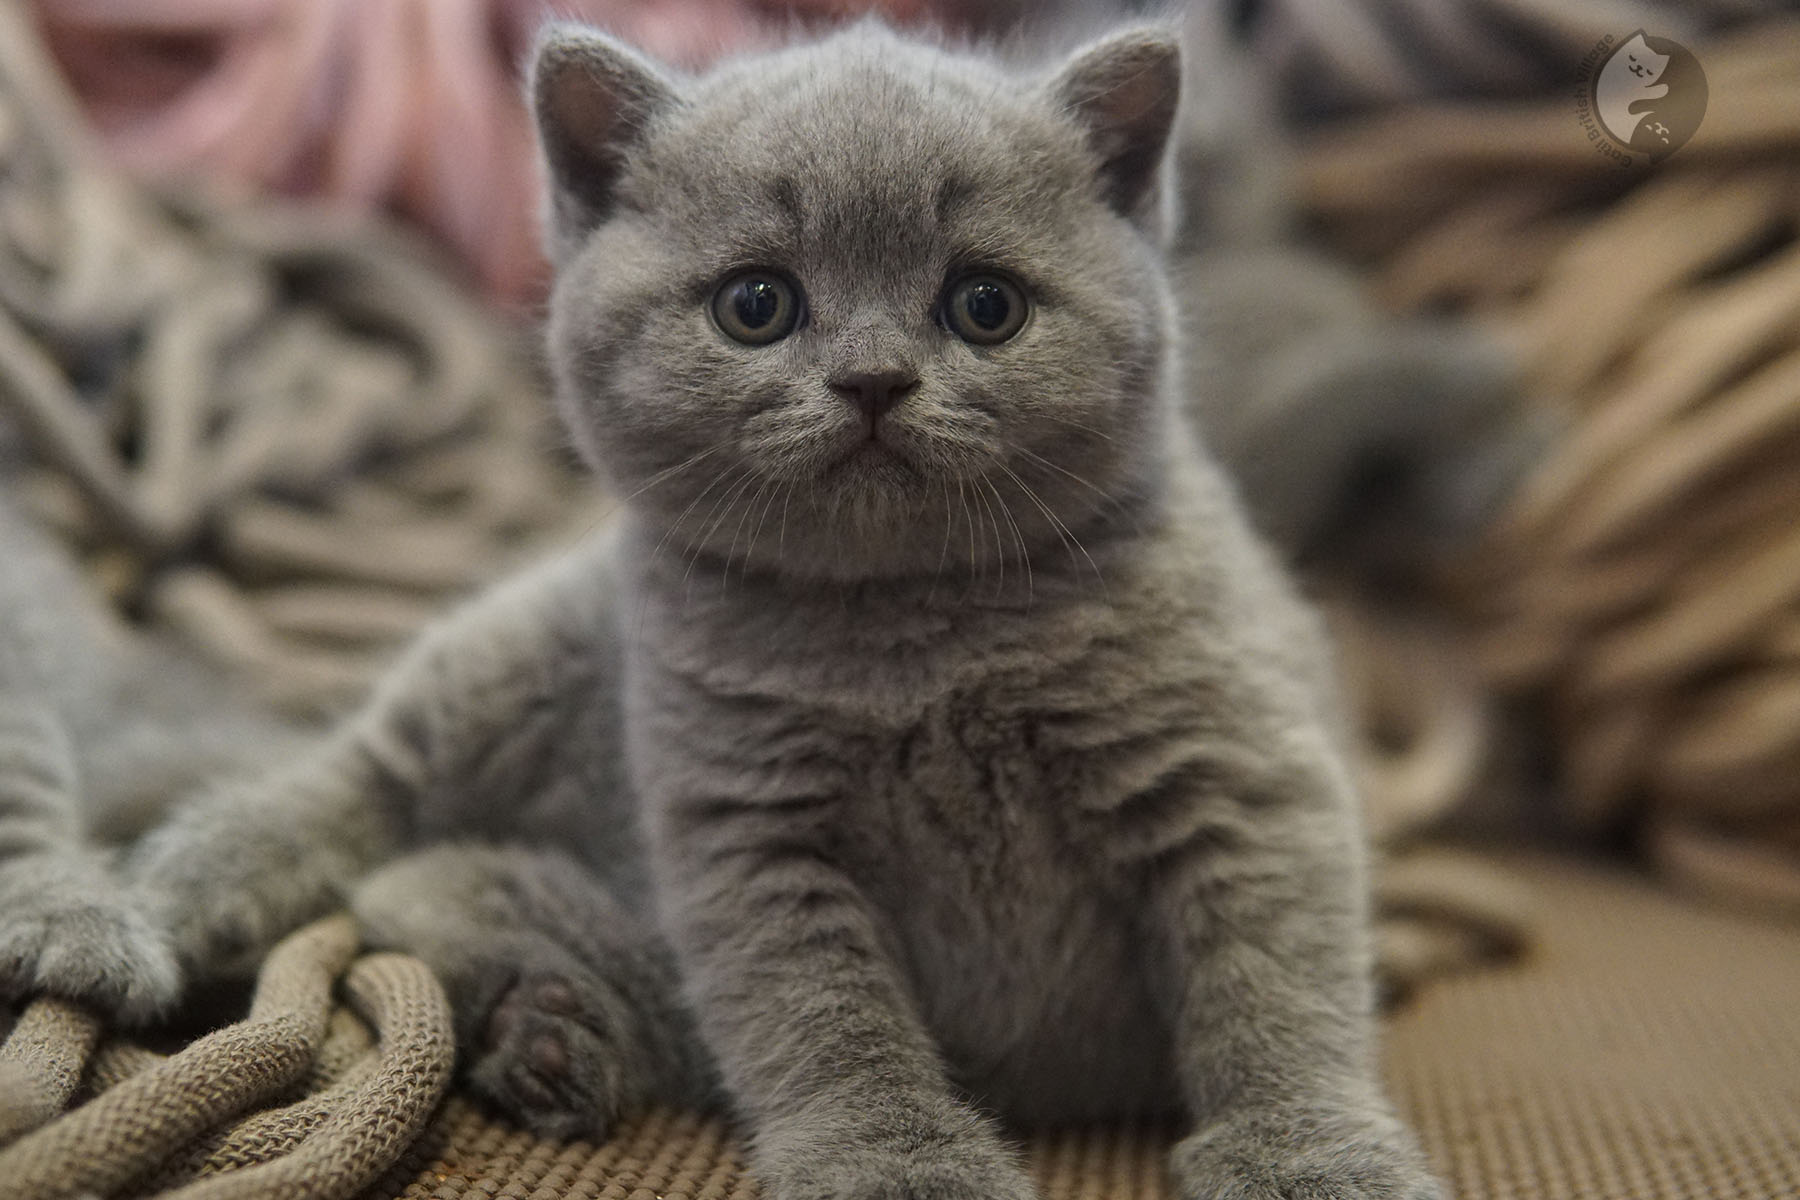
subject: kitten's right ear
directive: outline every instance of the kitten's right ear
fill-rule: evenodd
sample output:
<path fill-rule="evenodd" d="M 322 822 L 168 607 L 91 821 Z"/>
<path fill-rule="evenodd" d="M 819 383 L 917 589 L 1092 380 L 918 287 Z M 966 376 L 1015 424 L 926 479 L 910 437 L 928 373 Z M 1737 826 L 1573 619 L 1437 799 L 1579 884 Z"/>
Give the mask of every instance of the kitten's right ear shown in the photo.
<path fill-rule="evenodd" d="M 607 218 L 613 207 L 616 186 L 628 153 L 657 114 L 680 102 L 675 88 L 655 65 L 618 41 L 580 25 L 552 24 L 541 33 L 533 56 L 529 93 L 551 189 L 548 235 L 551 253 L 558 258 L 572 251 L 583 236 Z"/>

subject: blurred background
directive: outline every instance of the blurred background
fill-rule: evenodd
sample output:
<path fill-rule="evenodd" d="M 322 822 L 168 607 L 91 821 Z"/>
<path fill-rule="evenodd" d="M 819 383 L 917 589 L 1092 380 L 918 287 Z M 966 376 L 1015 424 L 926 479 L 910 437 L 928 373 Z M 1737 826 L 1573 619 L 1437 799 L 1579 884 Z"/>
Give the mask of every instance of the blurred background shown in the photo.
<path fill-rule="evenodd" d="M 1794 245 L 1800 42 L 1775 5 L 1388 0 L 1333 6 L 1244 0 L 1181 11 L 1191 79 L 1175 158 L 1184 206 L 1177 263 L 1198 345 L 1194 406 L 1266 523 L 1336 612 L 1366 729 L 1365 766 L 1379 830 L 1395 842 L 1426 829 L 1581 838 L 1742 902 L 1800 913 L 1800 471 L 1800 252 Z M 1044 52 L 1133 11 L 1120 1 L 997 4 L 950 0 L 158 0 L 39 0 L 8 19 L 4 300 L 57 386 L 13 380 L 9 393 L 38 392 L 26 492 L 77 547 L 123 612 L 182 634 L 292 708 L 331 709 L 439 602 L 590 519 L 590 496 L 547 425 L 531 335 L 549 275 L 537 243 L 538 180 L 518 72 L 536 26 L 551 14 L 595 21 L 684 69 L 861 15 Z M 1699 134 L 1665 163 L 1599 153 L 1576 110 L 1596 50 L 1641 28 L 1695 49 L 1711 89 Z"/>
<path fill-rule="evenodd" d="M 1174 253 L 1196 363 L 1189 404 L 1264 522 L 1333 613 L 1361 718 L 1372 824 L 1393 849 L 1481 838 L 1554 839 L 1647 864 L 1680 884 L 1762 911 L 1800 914 L 1800 255 L 1795 243 L 1800 141 L 1800 33 L 1779 4 L 1387 0 L 1322 7 L 1293 0 L 1237 0 L 1179 10 L 1190 75 L 1174 160 L 1183 213 Z M 561 0 L 42 0 L 6 7 L 0 231 L 0 396 L 21 495 L 72 545 L 120 614 L 250 678 L 272 702 L 298 714 L 332 712 L 433 610 L 539 548 L 590 526 L 603 502 L 570 464 L 545 407 L 532 332 L 549 278 L 537 237 L 538 182 L 518 71 L 537 25 L 553 14 L 596 21 L 683 69 L 861 16 L 1041 53 L 1135 12 L 1126 0 Z M 1704 67 L 1706 114 L 1692 142 L 1661 163 L 1595 139 L 1580 96 L 1604 51 L 1641 29 L 1678 42 Z M 1529 900 L 1460 859 L 1389 945 L 1397 985 L 1445 964 L 1513 952 L 1527 939 Z"/>
<path fill-rule="evenodd" d="M 1349 0 L 1220 0 L 1157 13 L 1181 24 L 1189 75 L 1173 161 L 1182 212 L 1172 258 L 1190 340 L 1189 408 L 1338 629 L 1378 841 L 1384 980 L 1396 1000 L 1432 977 L 1556 957 L 1559 922 L 1587 906 L 1606 915 L 1581 944 L 1596 957 L 1639 913 L 1530 865 L 1546 846 L 1569 860 L 1621 868 L 1730 921 L 1689 932 L 1799 980 L 1800 684 L 1800 15 L 1775 0 Z M 272 707 L 306 721 L 343 709 L 410 633 L 452 599 L 596 523 L 607 501 L 580 475 L 551 420 L 534 339 L 549 273 L 537 244 L 538 181 L 518 70 L 547 14 L 593 20 L 683 69 L 862 16 L 1042 54 L 1135 11 L 1121 0 L 7 0 L 0 4 L 0 471 L 27 508 L 58 535 L 123 622 L 248 681 Z M 1594 130 L 1592 80 L 1610 53 L 1640 30 L 1684 50 L 1682 94 L 1705 105 L 1692 140 L 1660 158 Z M 1791 1024 L 1772 1058 L 1795 1063 Z"/>

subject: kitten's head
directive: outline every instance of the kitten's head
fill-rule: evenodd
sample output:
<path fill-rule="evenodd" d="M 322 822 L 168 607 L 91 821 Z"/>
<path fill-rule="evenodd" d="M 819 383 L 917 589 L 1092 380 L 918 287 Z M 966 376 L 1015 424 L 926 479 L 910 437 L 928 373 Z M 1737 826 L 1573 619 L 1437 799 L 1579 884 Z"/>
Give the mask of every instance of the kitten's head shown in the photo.
<path fill-rule="evenodd" d="M 809 575 L 856 579 L 960 568 L 980 574 L 1052 551 L 1157 488 L 1168 300 L 1157 245 L 1163 196 L 1161 161 L 1180 86 L 1176 43 L 1163 31 L 1129 31 L 1092 46 L 1053 71 L 1030 75 L 858 26 L 822 42 L 730 63 L 698 79 L 679 79 L 594 31 L 555 26 L 539 44 L 531 91 L 552 188 L 548 238 L 559 271 L 549 335 L 562 408 L 578 444 L 638 515 L 683 548 Z"/>

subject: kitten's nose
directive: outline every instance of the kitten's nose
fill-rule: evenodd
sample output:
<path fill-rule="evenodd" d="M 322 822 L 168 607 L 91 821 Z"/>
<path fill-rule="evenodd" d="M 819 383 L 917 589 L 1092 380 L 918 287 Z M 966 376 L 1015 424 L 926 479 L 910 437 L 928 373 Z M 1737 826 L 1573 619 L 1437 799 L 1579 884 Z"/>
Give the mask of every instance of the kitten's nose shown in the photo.
<path fill-rule="evenodd" d="M 830 379 L 827 386 L 862 413 L 872 429 L 879 418 L 896 405 L 918 385 L 918 377 L 911 371 L 892 369 L 888 370 L 846 372 Z"/>

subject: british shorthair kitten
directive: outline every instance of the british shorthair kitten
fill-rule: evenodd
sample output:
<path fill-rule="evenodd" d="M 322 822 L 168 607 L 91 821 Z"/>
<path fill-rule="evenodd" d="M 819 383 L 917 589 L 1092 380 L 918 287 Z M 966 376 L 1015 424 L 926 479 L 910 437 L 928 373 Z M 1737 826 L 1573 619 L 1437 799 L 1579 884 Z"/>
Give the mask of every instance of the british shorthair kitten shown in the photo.
<path fill-rule="evenodd" d="M 774 1200 L 1027 1200 L 1034 1192 L 1002 1129 L 1178 1113 L 1190 1124 L 1170 1163 L 1180 1198 L 1428 1198 L 1440 1193 L 1376 1084 L 1364 850 L 1320 628 L 1248 528 L 1232 489 L 1177 414 L 1178 350 L 1162 245 L 1165 147 L 1181 89 L 1176 41 L 1158 29 L 1118 32 L 1047 70 L 1029 71 L 865 27 L 680 78 L 596 32 L 557 26 L 541 40 L 530 85 L 552 190 L 550 243 L 558 268 L 548 339 L 567 427 L 623 504 L 613 528 L 468 606 L 425 636 L 355 719 L 280 775 L 197 802 L 142 846 L 135 866 L 194 972 L 242 967 L 296 923 L 349 895 L 376 940 L 425 955 L 452 990 L 471 1085 L 539 1131 L 602 1136 L 621 1113 L 653 1101 L 729 1104 L 753 1137 L 755 1169 Z"/>

